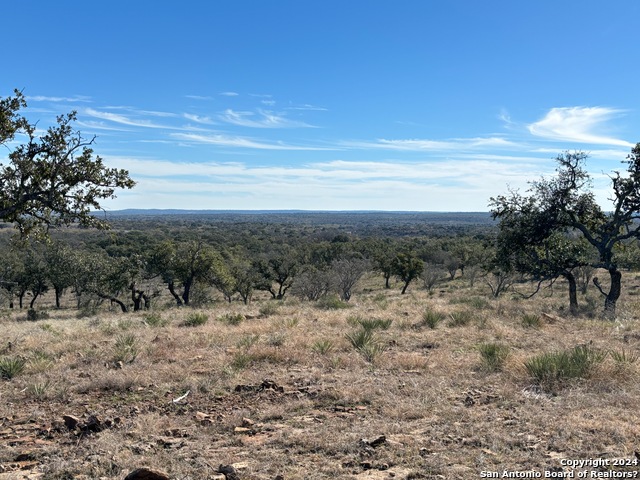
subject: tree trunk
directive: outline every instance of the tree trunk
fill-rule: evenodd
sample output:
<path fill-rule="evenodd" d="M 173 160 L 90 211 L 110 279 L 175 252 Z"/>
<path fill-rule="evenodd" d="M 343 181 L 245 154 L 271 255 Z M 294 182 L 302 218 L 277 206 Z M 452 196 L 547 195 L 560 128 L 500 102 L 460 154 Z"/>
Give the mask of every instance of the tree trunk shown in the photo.
<path fill-rule="evenodd" d="M 578 313 L 577 288 L 577 284 L 575 276 L 570 272 L 566 272 L 562 274 L 567 280 L 569 284 L 569 291 L 570 311 L 571 315 L 577 315 Z"/>
<path fill-rule="evenodd" d="M 610 279 L 610 288 L 608 293 L 605 299 L 605 315 L 610 318 L 616 317 L 615 316 L 617 299 L 620 297 L 621 291 L 621 272 L 617 270 L 614 266 L 609 269 Z"/>
<path fill-rule="evenodd" d="M 55 295 L 55 300 L 56 308 L 58 308 L 59 309 L 61 305 L 61 301 L 60 301 L 62 293 L 63 293 L 63 289 L 58 287 L 54 287 Z"/>
<path fill-rule="evenodd" d="M 121 309 L 122 313 L 127 313 L 128 311 L 128 307 L 122 301 L 117 298 L 110 295 L 100 293 L 96 293 L 99 297 L 104 299 L 109 300 L 114 303 L 118 304 Z"/>
<path fill-rule="evenodd" d="M 191 288 L 193 284 L 193 279 L 188 279 L 184 284 L 184 288 L 182 296 L 182 298 L 184 305 L 189 305 L 189 301 Z"/>
<path fill-rule="evenodd" d="M 29 308 L 31 309 L 35 308 L 34 307 L 35 302 L 39 295 L 39 293 L 35 293 L 33 296 L 32 300 L 31 300 Z"/>
<path fill-rule="evenodd" d="M 385 282 L 385 289 L 390 289 L 390 280 L 391 274 L 384 274 Z"/>
<path fill-rule="evenodd" d="M 401 291 L 401 294 L 405 294 L 406 291 L 409 285 L 410 281 L 406 281 L 408 282 L 405 282 L 403 287 Z"/>
<path fill-rule="evenodd" d="M 183 302 L 181 298 L 177 293 L 175 290 L 175 286 L 173 282 L 169 282 L 168 284 L 168 288 L 170 292 L 176 301 L 177 305 L 178 306 L 182 306 Z"/>

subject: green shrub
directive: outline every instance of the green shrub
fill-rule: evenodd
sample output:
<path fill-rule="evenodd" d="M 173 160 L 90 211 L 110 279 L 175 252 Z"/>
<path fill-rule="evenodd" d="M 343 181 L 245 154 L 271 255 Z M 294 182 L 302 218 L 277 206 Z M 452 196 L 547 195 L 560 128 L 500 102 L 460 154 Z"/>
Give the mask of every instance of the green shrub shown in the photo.
<path fill-rule="evenodd" d="M 162 327 L 166 326 L 170 323 L 168 319 L 162 317 L 160 313 L 152 312 L 153 313 L 148 313 L 144 315 L 144 321 L 148 326 L 153 327 Z"/>
<path fill-rule="evenodd" d="M 26 359 L 19 357 L 4 357 L 0 359 L 0 378 L 7 379 L 9 380 L 20 374 L 24 369 L 26 363 Z"/>
<path fill-rule="evenodd" d="M 505 362 L 510 353 L 510 349 L 507 345 L 496 343 L 482 343 L 478 347 L 484 367 L 489 371 L 493 372 L 502 370 Z"/>
<path fill-rule="evenodd" d="M 490 302 L 484 298 L 480 297 L 474 297 L 461 297 L 452 299 L 449 303 L 454 304 L 463 304 L 467 305 L 473 309 L 478 310 L 482 310 L 490 308 Z"/>
<path fill-rule="evenodd" d="M 121 334 L 116 339 L 114 347 L 114 362 L 131 363 L 137 358 L 139 351 L 138 340 L 134 334 Z"/>
<path fill-rule="evenodd" d="M 360 318 L 357 322 L 364 330 L 376 330 L 374 329 L 388 330 L 392 323 L 393 319 L 364 319 Z"/>
<path fill-rule="evenodd" d="M 423 314 L 421 325 L 425 325 L 434 330 L 440 322 L 445 319 L 445 314 L 441 312 L 435 311 L 428 308 Z"/>
<path fill-rule="evenodd" d="M 48 397 L 49 391 L 53 384 L 49 379 L 45 379 L 45 380 L 32 383 L 27 386 L 27 392 L 30 397 L 40 401 L 44 400 Z"/>
<path fill-rule="evenodd" d="M 260 316 L 264 317 L 268 317 L 277 313 L 280 307 L 280 304 L 275 302 L 276 301 L 269 301 L 269 302 L 260 307 L 259 312 Z"/>
<path fill-rule="evenodd" d="M 316 306 L 321 309 L 328 310 L 336 310 L 350 308 L 351 306 L 346 302 L 342 300 L 336 295 L 328 295 L 322 297 L 317 301 Z"/>
<path fill-rule="evenodd" d="M 287 335 L 283 332 L 275 332 L 270 335 L 269 336 L 267 340 L 267 344 L 274 347 L 280 347 L 284 345 L 286 341 Z"/>
<path fill-rule="evenodd" d="M 328 339 L 318 340 L 313 343 L 311 347 L 313 351 L 322 355 L 325 355 L 331 352 L 335 347 L 334 342 Z"/>
<path fill-rule="evenodd" d="M 29 359 L 28 358 L 30 372 L 44 372 L 50 369 L 54 365 L 55 359 L 52 355 L 47 352 L 43 350 L 38 349 L 33 351 Z"/>
<path fill-rule="evenodd" d="M 388 306 L 388 300 L 387 296 L 381 293 L 377 293 L 373 298 L 373 302 L 378 306 L 379 309 L 386 310 Z"/>
<path fill-rule="evenodd" d="M 541 388 L 551 390 L 561 388 L 571 381 L 587 378 L 590 376 L 598 364 L 602 363 L 606 357 L 606 352 L 596 349 L 589 345 L 581 345 L 568 350 L 540 354 L 525 362 L 525 367 L 527 371 Z"/>
<path fill-rule="evenodd" d="M 468 325 L 472 321 L 473 317 L 472 312 L 468 310 L 462 310 L 458 311 L 455 311 L 449 314 L 450 319 L 448 325 L 452 327 L 459 327 Z"/>
<path fill-rule="evenodd" d="M 260 340 L 260 335 L 258 334 L 251 334 L 241 337 L 237 343 L 238 348 L 243 348 L 248 349 L 250 348 Z"/>
<path fill-rule="evenodd" d="M 226 313 L 218 318 L 219 321 L 228 325 L 238 325 L 244 321 L 245 319 L 244 315 L 243 315 L 239 313 Z"/>
<path fill-rule="evenodd" d="M 616 351 L 612 350 L 609 352 L 611 357 L 617 365 L 628 365 L 636 363 L 640 358 L 638 354 L 631 352 L 625 351 L 624 349 L 620 351 Z"/>
<path fill-rule="evenodd" d="M 521 321 L 523 327 L 528 328 L 533 328 L 537 329 L 542 327 L 542 320 L 538 315 L 532 314 L 523 314 Z"/>
<path fill-rule="evenodd" d="M 249 366 L 253 362 L 253 358 L 251 354 L 244 352 L 237 352 L 234 356 L 231 362 L 230 367 L 234 370 L 238 371 L 239 370 L 243 370 Z"/>
<path fill-rule="evenodd" d="M 372 330 L 361 329 L 354 332 L 346 334 L 346 337 L 352 345 L 368 362 L 373 363 L 378 356 L 384 352 L 385 348 L 384 346 L 375 334 L 376 333 Z"/>
<path fill-rule="evenodd" d="M 50 318 L 48 312 L 44 311 L 39 312 L 34 309 L 29 309 L 27 312 L 27 320 L 30 321 L 36 321 Z"/>
<path fill-rule="evenodd" d="M 194 312 L 189 314 L 185 320 L 182 325 L 189 327 L 194 327 L 203 325 L 208 322 L 209 317 L 205 313 L 199 312 Z"/>

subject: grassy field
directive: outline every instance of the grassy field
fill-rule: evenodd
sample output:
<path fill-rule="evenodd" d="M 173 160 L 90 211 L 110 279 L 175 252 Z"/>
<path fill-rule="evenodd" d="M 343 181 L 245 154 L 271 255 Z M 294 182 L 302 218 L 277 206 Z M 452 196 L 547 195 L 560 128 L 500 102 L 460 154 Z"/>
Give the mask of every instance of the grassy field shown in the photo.
<path fill-rule="evenodd" d="M 249 305 L 218 303 L 203 309 L 159 307 L 151 312 L 125 315 L 105 310 L 79 318 L 75 309 L 47 310 L 48 317 L 28 322 L 26 310 L 1 312 L 0 390 L 0 478 L 87 479 L 122 479 L 133 469 L 144 466 L 160 470 L 175 479 L 226 478 L 218 472 L 220 465 L 234 465 L 241 479 L 314 479 L 337 478 L 390 479 L 473 479 L 513 473 L 518 478 L 562 478 L 574 469 L 564 465 L 569 461 L 608 459 L 609 466 L 575 468 L 574 474 L 589 469 L 588 478 L 626 478 L 592 476 L 591 471 L 612 475 L 609 469 L 636 479 L 636 465 L 614 466 L 614 459 L 633 460 L 640 438 L 640 359 L 640 299 L 628 294 L 622 298 L 616 322 L 598 319 L 601 297 L 579 298 L 586 309 L 578 319 L 567 316 L 565 291 L 559 286 L 528 301 L 509 295 L 493 300 L 480 280 L 470 289 L 463 278 L 443 284 L 432 296 L 415 284 L 405 296 L 397 289 L 359 288 L 348 305 L 336 300 L 312 303 L 288 299 L 281 303 L 259 298 Z M 364 286 L 380 285 L 380 279 L 367 279 Z"/>

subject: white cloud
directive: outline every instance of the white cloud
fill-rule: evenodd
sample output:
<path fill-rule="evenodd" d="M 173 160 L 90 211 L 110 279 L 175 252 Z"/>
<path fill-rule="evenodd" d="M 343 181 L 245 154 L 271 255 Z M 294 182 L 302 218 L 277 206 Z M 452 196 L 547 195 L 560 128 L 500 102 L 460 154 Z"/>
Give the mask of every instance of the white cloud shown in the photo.
<path fill-rule="evenodd" d="M 214 98 L 209 96 L 193 95 L 185 95 L 186 98 L 188 98 L 196 100 L 211 100 Z"/>
<path fill-rule="evenodd" d="M 304 104 L 302 105 L 296 105 L 287 107 L 288 110 L 294 110 L 313 111 L 328 111 L 328 109 L 323 107 L 316 106 L 308 104 Z"/>
<path fill-rule="evenodd" d="M 222 92 L 218 95 L 224 96 L 233 97 L 240 95 L 238 93 L 231 91 L 225 91 L 227 92 Z"/>
<path fill-rule="evenodd" d="M 288 119 L 283 116 L 270 111 L 258 110 L 258 113 L 243 111 L 235 111 L 231 109 L 227 109 L 218 117 L 224 122 L 239 126 L 258 128 L 284 128 L 307 127 L 312 127 L 308 124 Z"/>
<path fill-rule="evenodd" d="M 536 136 L 554 140 L 591 144 L 613 145 L 630 147 L 634 146 L 627 141 L 604 135 L 605 125 L 608 121 L 622 113 L 622 110 L 604 107 L 563 107 L 561 108 L 553 108 L 540 120 L 528 125 L 529 132 Z"/>
<path fill-rule="evenodd" d="M 37 96 L 26 96 L 26 101 L 37 101 L 60 102 L 86 102 L 88 103 L 92 101 L 90 96 L 78 95 L 71 97 L 66 97 L 44 96 L 39 95 Z"/>
<path fill-rule="evenodd" d="M 232 136 L 221 134 L 206 134 L 184 133 L 176 133 L 171 135 L 179 139 L 201 143 L 230 147 L 235 147 L 266 150 L 314 151 L 323 150 L 332 150 L 334 149 L 306 146 L 299 146 L 287 144 L 283 142 L 267 143 L 246 137 Z"/>
<path fill-rule="evenodd" d="M 215 123 L 210 117 L 206 116 L 201 116 L 193 114 L 185 113 L 182 115 L 189 120 L 190 120 L 197 123 L 206 124 L 210 125 Z"/>
<path fill-rule="evenodd" d="M 461 139 L 439 140 L 415 139 L 399 139 L 395 140 L 379 139 L 374 142 L 341 142 L 345 146 L 354 148 L 375 149 L 406 151 L 436 151 L 468 149 L 491 147 L 497 148 L 516 147 L 517 144 L 499 137 L 489 137 L 487 138 L 475 138 Z"/>
<path fill-rule="evenodd" d="M 156 124 L 147 120 L 134 119 L 127 116 L 108 112 L 99 111 L 91 108 L 88 108 L 83 111 L 86 115 L 103 120 L 125 125 L 149 128 L 168 128 L 164 126 Z"/>
<path fill-rule="evenodd" d="M 356 162 L 340 160 L 305 165 L 257 167 L 242 163 L 219 163 L 173 162 L 149 159 L 107 157 L 106 161 L 112 166 L 126 165 L 138 184 L 132 192 L 122 192 L 120 201 L 142 208 L 156 208 L 160 205 L 171 205 L 175 208 L 224 209 L 285 209 L 290 208 L 348 210 L 423 210 L 446 211 L 486 211 L 488 198 L 506 188 L 507 183 L 516 188 L 526 188 L 526 181 L 539 175 L 534 166 L 526 162 L 509 164 L 492 161 L 425 162 L 416 164 L 404 162 Z"/>

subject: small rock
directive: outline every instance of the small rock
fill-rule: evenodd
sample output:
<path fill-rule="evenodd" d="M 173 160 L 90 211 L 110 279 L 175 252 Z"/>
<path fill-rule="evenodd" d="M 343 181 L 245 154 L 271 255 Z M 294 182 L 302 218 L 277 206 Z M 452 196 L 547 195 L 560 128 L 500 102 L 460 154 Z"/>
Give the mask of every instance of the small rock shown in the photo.
<path fill-rule="evenodd" d="M 248 434 L 252 432 L 253 431 L 249 428 L 243 427 L 235 427 L 234 429 L 234 433 L 243 434 Z"/>
<path fill-rule="evenodd" d="M 170 480 L 170 477 L 166 474 L 162 472 L 146 468 L 145 467 L 134 470 L 127 475 L 124 480 Z"/>
<path fill-rule="evenodd" d="M 370 440 L 363 438 L 359 441 L 362 446 L 367 446 L 375 448 L 385 443 L 386 443 L 387 440 L 385 435 L 380 435 L 380 436 L 372 440 Z"/>
<path fill-rule="evenodd" d="M 236 469 L 233 465 L 223 465 L 221 464 L 218 469 L 218 473 L 222 473 L 225 477 L 226 480 L 240 480 L 240 477 Z"/>
<path fill-rule="evenodd" d="M 242 420 L 242 424 L 244 427 L 248 427 L 253 426 L 255 422 L 252 420 L 248 418 L 243 418 Z"/>
<path fill-rule="evenodd" d="M 76 417 L 72 415 L 63 415 L 63 419 L 66 427 L 70 430 L 74 430 L 77 426 L 80 421 L 79 418 Z"/>

